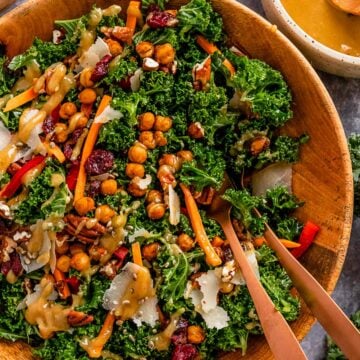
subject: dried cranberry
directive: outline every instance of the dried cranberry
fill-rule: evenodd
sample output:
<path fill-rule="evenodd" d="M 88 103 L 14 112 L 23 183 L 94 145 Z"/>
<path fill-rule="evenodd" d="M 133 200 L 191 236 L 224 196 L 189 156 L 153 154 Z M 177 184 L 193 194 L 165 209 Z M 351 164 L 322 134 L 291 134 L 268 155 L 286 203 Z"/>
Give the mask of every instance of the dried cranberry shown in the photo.
<path fill-rule="evenodd" d="M 173 334 L 171 338 L 171 342 L 176 345 L 185 344 L 186 344 L 187 340 L 187 335 L 188 321 L 184 319 L 180 319 L 177 325 L 177 329 L 176 330 Z"/>
<path fill-rule="evenodd" d="M 131 86 L 131 84 L 130 80 L 131 76 L 128 76 L 120 80 L 119 84 L 122 89 L 125 90 L 130 90 Z"/>
<path fill-rule="evenodd" d="M 79 279 L 77 277 L 73 276 L 69 277 L 70 278 L 65 279 L 65 281 L 69 287 L 71 292 L 74 294 L 77 294 L 79 290 L 80 284 L 81 284 Z"/>
<path fill-rule="evenodd" d="M 197 355 L 197 351 L 194 345 L 188 344 L 179 344 L 181 345 L 176 345 L 176 346 L 172 354 L 172 360 L 194 360 Z"/>
<path fill-rule="evenodd" d="M 55 124 L 59 122 L 60 117 L 59 112 L 61 107 L 59 104 L 50 114 L 50 115 L 46 117 L 42 125 L 42 129 L 45 135 L 47 135 L 54 131 L 55 129 Z"/>
<path fill-rule="evenodd" d="M 178 21 L 174 16 L 167 12 L 156 10 L 154 10 L 147 15 L 146 22 L 150 28 L 156 29 L 157 28 L 172 27 L 177 25 Z"/>
<path fill-rule="evenodd" d="M 99 175 L 104 173 L 110 170 L 113 166 L 114 160 L 114 156 L 110 151 L 99 149 L 93 151 L 87 160 L 86 164 L 85 165 L 87 173 L 91 175 Z"/>
<path fill-rule="evenodd" d="M 1 265 L 1 272 L 5 277 L 11 269 L 11 262 L 10 260 L 6 262 L 3 262 Z"/>
<path fill-rule="evenodd" d="M 68 143 L 66 143 L 63 148 L 63 152 L 66 158 L 66 159 L 70 160 L 72 153 L 73 149 L 71 145 Z"/>
<path fill-rule="evenodd" d="M 6 276 L 9 272 L 11 270 L 12 270 L 15 276 L 19 276 L 21 273 L 23 269 L 21 263 L 19 255 L 15 251 L 10 254 L 10 260 L 1 264 L 1 273 Z"/>
<path fill-rule="evenodd" d="M 115 267 L 118 271 L 121 268 L 127 255 L 129 251 L 126 247 L 122 246 L 118 248 L 113 254 L 118 260 Z"/>
<path fill-rule="evenodd" d="M 80 167 L 78 165 L 74 165 L 74 163 L 70 168 L 70 169 L 66 176 L 66 182 L 68 187 L 70 191 L 74 191 L 76 186 L 78 176 Z"/>
<path fill-rule="evenodd" d="M 112 60 L 112 56 L 110 55 L 106 55 L 98 62 L 97 62 L 93 71 L 90 79 L 94 82 L 98 82 L 104 78 L 107 75 L 110 61 Z"/>
<path fill-rule="evenodd" d="M 95 180 L 90 183 L 89 190 L 87 191 L 87 195 L 92 198 L 93 198 L 100 193 L 100 191 L 101 181 L 97 180 Z"/>
<path fill-rule="evenodd" d="M 77 129 L 72 133 L 71 140 L 73 143 L 74 145 L 80 137 L 83 131 L 83 129 Z"/>

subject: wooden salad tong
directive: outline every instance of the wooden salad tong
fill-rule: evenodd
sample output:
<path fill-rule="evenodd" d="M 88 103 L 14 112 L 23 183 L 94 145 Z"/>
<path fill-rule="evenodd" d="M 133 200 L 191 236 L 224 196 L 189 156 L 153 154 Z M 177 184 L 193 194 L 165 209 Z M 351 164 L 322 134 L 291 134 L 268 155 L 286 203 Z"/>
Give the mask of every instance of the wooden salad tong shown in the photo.
<path fill-rule="evenodd" d="M 252 298 L 266 339 L 274 356 L 278 360 L 287 360 L 290 358 L 293 360 L 302 360 L 307 358 L 289 325 L 280 312 L 276 309 L 274 304 L 260 282 L 250 264 L 240 243 L 232 225 L 230 217 L 231 207 L 230 203 L 221 198 L 221 194 L 230 186 L 230 182 L 225 180 L 225 183 L 220 191 L 215 196 L 209 210 L 207 211 L 207 215 L 217 221 L 221 226 L 230 245 L 235 258 L 238 263 L 250 294 Z"/>
<path fill-rule="evenodd" d="M 307 359 L 288 323 L 277 310 L 248 262 L 242 247 L 233 228 L 230 217 L 231 205 L 220 197 L 231 185 L 230 180 L 226 174 L 224 184 L 215 197 L 207 214 L 220 224 L 229 242 L 235 258 L 239 265 L 254 303 L 266 338 L 272 352 L 276 359 L 288 359 L 291 353 L 291 359 Z M 284 246 L 267 223 L 264 235 L 269 245 L 275 252 L 281 264 L 287 272 L 298 292 L 313 314 L 329 335 L 340 348 L 348 359 L 360 360 L 360 333 L 335 302 L 316 280 Z M 257 216 L 261 216 L 257 210 Z"/>

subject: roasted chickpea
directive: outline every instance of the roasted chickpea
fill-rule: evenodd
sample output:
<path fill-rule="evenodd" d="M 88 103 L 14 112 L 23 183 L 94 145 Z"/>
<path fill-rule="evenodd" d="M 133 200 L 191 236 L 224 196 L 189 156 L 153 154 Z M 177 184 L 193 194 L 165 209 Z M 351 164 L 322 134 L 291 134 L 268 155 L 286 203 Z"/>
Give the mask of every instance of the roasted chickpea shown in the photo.
<path fill-rule="evenodd" d="M 163 201 L 163 196 L 161 192 L 157 190 L 150 190 L 147 195 L 146 197 L 146 201 L 148 204 L 153 203 L 162 203 Z"/>
<path fill-rule="evenodd" d="M 147 150 L 145 146 L 140 143 L 134 144 L 136 145 L 131 146 L 128 152 L 128 157 L 130 161 L 141 164 L 145 162 L 147 158 Z"/>
<path fill-rule="evenodd" d="M 104 248 L 98 245 L 93 245 L 89 248 L 88 252 L 91 259 L 91 260 L 96 261 L 100 261 L 100 260 L 104 254 L 105 255 L 107 252 L 108 251 Z"/>
<path fill-rule="evenodd" d="M 56 250 L 55 248 L 56 254 L 61 255 L 66 254 L 68 252 L 69 248 L 69 243 L 67 241 L 63 241 L 59 246 L 56 241 Z"/>
<path fill-rule="evenodd" d="M 97 97 L 95 90 L 88 88 L 86 88 L 80 92 L 78 96 L 79 100 L 82 104 L 90 104 L 94 103 Z"/>
<path fill-rule="evenodd" d="M 91 211 L 95 209 L 95 203 L 93 199 L 89 197 L 84 197 L 79 199 L 74 203 L 74 207 L 78 214 L 82 216 Z"/>
<path fill-rule="evenodd" d="M 70 246 L 70 253 L 72 256 L 78 253 L 85 252 L 86 247 L 85 244 L 81 243 L 77 242 L 79 243 L 75 243 Z"/>
<path fill-rule="evenodd" d="M 105 41 L 107 44 L 109 48 L 109 50 L 112 56 L 116 56 L 122 53 L 123 49 L 123 48 L 119 42 L 115 40 L 108 38 L 110 39 L 106 39 Z"/>
<path fill-rule="evenodd" d="M 70 257 L 66 256 L 67 255 L 63 255 L 57 260 L 56 265 L 56 267 L 61 271 L 65 273 L 67 273 L 69 271 L 70 267 L 70 261 L 71 261 Z"/>
<path fill-rule="evenodd" d="M 251 140 L 250 149 L 250 151 L 253 156 L 256 156 L 268 148 L 270 144 L 270 139 L 265 136 L 258 136 Z"/>
<path fill-rule="evenodd" d="M 115 212 L 110 206 L 106 205 L 101 205 L 95 209 L 95 218 L 100 222 L 105 224 L 108 223 L 115 214 Z"/>
<path fill-rule="evenodd" d="M 84 87 L 86 88 L 93 87 L 95 82 L 91 81 L 91 78 L 93 71 L 91 68 L 84 68 L 80 74 L 80 84 Z"/>
<path fill-rule="evenodd" d="M 174 177 L 175 170 L 172 166 L 166 165 L 161 165 L 158 170 L 157 173 L 157 177 L 162 184 L 170 184 L 175 185 L 175 175 Z"/>
<path fill-rule="evenodd" d="M 225 293 L 223 294 L 227 294 L 233 291 L 234 287 L 234 284 L 233 284 L 229 282 L 222 282 L 220 286 L 220 292 Z"/>
<path fill-rule="evenodd" d="M 164 154 L 161 158 L 159 162 L 159 165 L 167 165 L 172 166 L 175 170 L 176 171 L 180 170 L 181 166 L 181 162 L 180 158 L 173 154 Z"/>
<path fill-rule="evenodd" d="M 197 325 L 190 325 L 187 329 L 187 337 L 189 342 L 193 344 L 198 344 L 202 343 L 205 339 L 205 333 L 203 329 L 203 328 Z"/>
<path fill-rule="evenodd" d="M 172 125 L 172 119 L 169 117 L 165 117 L 160 115 L 156 115 L 154 127 L 155 130 L 159 131 L 166 132 L 171 129 Z"/>
<path fill-rule="evenodd" d="M 89 269 L 90 267 L 90 257 L 84 252 L 80 252 L 75 254 L 74 254 L 71 259 L 70 264 L 71 267 L 78 271 L 85 271 Z"/>
<path fill-rule="evenodd" d="M 184 233 L 183 233 L 178 236 L 176 241 L 182 251 L 186 252 L 191 250 L 194 246 L 195 244 L 193 239 L 188 235 Z"/>
<path fill-rule="evenodd" d="M 63 119 L 68 119 L 77 112 L 77 109 L 75 104 L 71 102 L 67 102 L 63 104 L 62 104 L 59 112 L 59 116 Z"/>
<path fill-rule="evenodd" d="M 196 139 L 200 139 L 204 137 L 205 135 L 205 131 L 200 122 L 193 122 L 195 123 L 191 123 L 188 128 L 188 133 L 191 138 Z"/>
<path fill-rule="evenodd" d="M 175 50 L 171 44 L 169 43 L 164 43 L 166 44 L 156 45 L 155 48 L 154 53 L 154 57 L 156 61 L 163 65 L 167 65 L 173 62 L 175 58 Z"/>
<path fill-rule="evenodd" d="M 148 204 L 146 208 L 146 209 L 148 217 L 152 220 L 157 220 L 162 218 L 165 214 L 166 208 L 165 204 L 161 203 L 154 203 L 156 202 Z"/>
<path fill-rule="evenodd" d="M 103 195 L 114 195 L 117 191 L 118 187 L 117 185 L 117 181 L 113 179 L 107 179 L 102 182 L 100 186 L 100 190 Z"/>
<path fill-rule="evenodd" d="M 155 121 L 155 116 L 154 114 L 150 112 L 147 112 L 140 115 L 139 115 L 138 119 L 139 125 L 139 129 L 142 131 L 150 130 L 153 128 Z"/>
<path fill-rule="evenodd" d="M 125 172 L 128 177 L 132 179 L 135 177 L 138 177 L 143 178 L 145 174 L 145 169 L 143 165 L 142 164 L 134 163 L 128 163 L 126 166 Z"/>
<path fill-rule="evenodd" d="M 154 52 L 154 46 L 152 43 L 145 41 L 144 41 L 137 44 L 135 49 L 138 54 L 141 58 L 145 58 L 147 57 L 151 58 L 153 56 Z"/>
<path fill-rule="evenodd" d="M 159 250 L 160 248 L 160 244 L 156 242 L 153 242 L 155 243 L 148 244 L 142 247 L 142 254 L 143 258 L 150 262 L 156 258 Z"/>
<path fill-rule="evenodd" d="M 75 127 L 76 129 L 80 129 L 84 128 L 87 124 L 88 122 L 88 118 L 85 116 L 81 116 L 77 121 Z"/>
<path fill-rule="evenodd" d="M 215 236 L 212 241 L 211 243 L 213 247 L 222 247 L 224 245 L 225 241 L 218 236 Z"/>
<path fill-rule="evenodd" d="M 192 161 L 193 159 L 193 153 L 191 151 L 187 150 L 181 150 L 177 152 L 177 156 L 183 161 Z"/>
<path fill-rule="evenodd" d="M 55 136 L 54 138 L 55 142 L 59 143 L 63 143 L 67 140 L 68 136 L 68 128 L 66 124 L 62 123 L 57 123 L 55 126 Z"/>
<path fill-rule="evenodd" d="M 162 131 L 155 131 L 154 135 L 155 141 L 157 146 L 163 146 L 167 145 L 167 140 Z"/>
<path fill-rule="evenodd" d="M 147 190 L 145 189 L 140 189 L 137 183 L 131 181 L 127 188 L 127 190 L 132 196 L 137 197 L 141 197 L 145 195 Z"/>
<path fill-rule="evenodd" d="M 140 142 L 149 149 L 154 149 L 156 146 L 156 144 L 153 132 L 151 131 L 143 131 L 140 133 L 139 140 Z"/>

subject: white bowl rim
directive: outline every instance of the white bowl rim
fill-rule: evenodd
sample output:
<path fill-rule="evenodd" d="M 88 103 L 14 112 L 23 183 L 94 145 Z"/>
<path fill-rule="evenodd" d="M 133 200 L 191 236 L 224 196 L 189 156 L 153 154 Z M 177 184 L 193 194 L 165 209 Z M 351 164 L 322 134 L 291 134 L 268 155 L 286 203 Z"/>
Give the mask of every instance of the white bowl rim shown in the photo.
<path fill-rule="evenodd" d="M 318 50 L 322 52 L 336 60 L 347 64 L 352 65 L 360 66 L 360 57 L 353 56 L 344 54 L 340 52 L 330 48 L 313 38 L 298 25 L 289 14 L 280 0 L 271 0 L 279 12 L 281 16 L 285 19 L 288 24 L 292 26 L 292 30 L 299 36 L 305 39 L 305 41 L 309 43 L 310 46 L 314 46 L 318 48 Z"/>

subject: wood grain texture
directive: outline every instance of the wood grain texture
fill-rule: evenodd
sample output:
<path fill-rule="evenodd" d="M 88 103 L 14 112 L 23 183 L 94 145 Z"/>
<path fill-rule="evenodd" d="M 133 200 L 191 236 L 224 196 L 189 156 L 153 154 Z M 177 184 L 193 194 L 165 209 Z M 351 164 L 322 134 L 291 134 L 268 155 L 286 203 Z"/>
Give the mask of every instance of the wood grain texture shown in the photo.
<path fill-rule="evenodd" d="M 306 201 L 306 205 L 297 212 L 298 217 L 303 220 L 310 219 L 322 227 L 314 245 L 304 255 L 303 263 L 307 268 L 319 281 L 328 292 L 332 292 L 339 277 L 346 253 L 351 229 L 353 201 L 353 188 L 351 166 L 345 135 L 338 115 L 330 97 L 314 70 L 297 49 L 271 24 L 244 6 L 232 0 L 213 0 L 214 7 L 222 16 L 231 43 L 246 51 L 252 57 L 261 59 L 282 72 L 293 92 L 294 104 L 294 119 L 287 124 L 283 131 L 291 135 L 310 134 L 311 140 L 303 147 L 300 162 L 294 166 L 294 176 L 293 183 L 295 195 Z M 64 19 L 77 17 L 87 12 L 95 1 L 89 0 L 79 0 L 75 2 L 64 0 L 31 0 L 0 20 L 0 42 L 6 46 L 7 54 L 12 56 L 26 49 L 31 43 L 35 35 L 48 40 L 51 36 L 52 24 L 55 19 Z M 247 355 L 242 359 L 273 359 L 269 349 L 262 337 L 250 339 Z M 23 349 L 23 345 L 3 343 L 0 349 L 0 358 L 11 360 L 31 359 L 30 353 Z M 304 304 L 300 318 L 291 325 L 299 340 L 303 338 L 312 326 L 314 319 Z M 102 0 L 96 2 L 100 6 L 108 6 L 115 2 L 125 7 L 128 1 L 110 1 Z M 221 358 L 228 360 L 239 359 L 239 353 L 228 353 Z M 187 1 L 174 1 L 170 4 L 175 7 Z"/>

